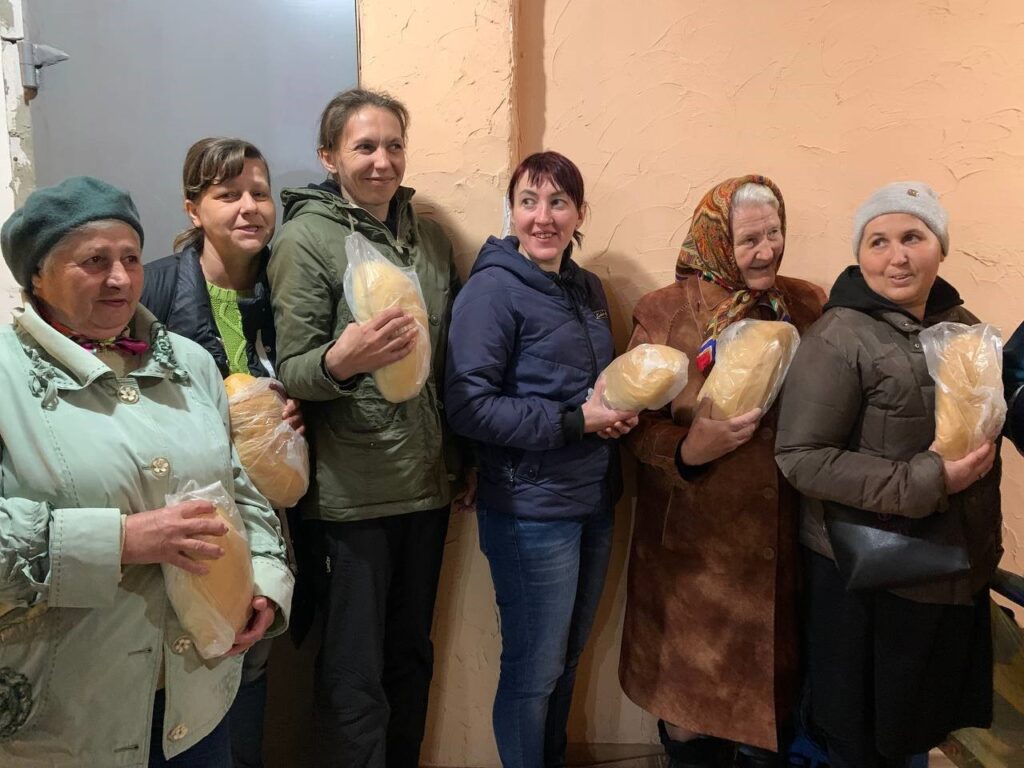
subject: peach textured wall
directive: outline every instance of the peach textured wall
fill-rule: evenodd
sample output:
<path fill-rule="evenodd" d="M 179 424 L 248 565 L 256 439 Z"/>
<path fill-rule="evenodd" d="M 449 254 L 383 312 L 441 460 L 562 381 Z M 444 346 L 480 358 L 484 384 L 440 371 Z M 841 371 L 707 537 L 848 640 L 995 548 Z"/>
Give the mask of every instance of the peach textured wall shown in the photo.
<path fill-rule="evenodd" d="M 1017 182 L 1024 174 L 1024 9 L 1014 1 L 909 0 L 903 3 L 796 0 L 784 4 L 688 0 L 652 0 L 632 5 L 592 0 L 464 0 L 441 6 L 406 1 L 361 4 L 363 83 L 391 89 L 410 103 L 414 120 L 408 180 L 425 194 L 455 238 L 463 270 L 483 238 L 500 226 L 500 191 L 509 169 L 509 157 L 543 148 L 560 149 L 582 166 L 592 207 L 581 261 L 602 276 L 618 310 L 614 325 L 621 343 L 627 338 L 631 307 L 641 295 L 671 280 L 675 256 L 698 198 L 714 181 L 753 170 L 773 176 L 784 192 L 791 222 L 783 271 L 827 286 L 851 259 L 849 228 L 853 210 L 872 189 L 892 179 L 920 178 L 934 185 L 951 214 L 951 254 L 942 271 L 979 315 L 1011 332 L 1021 318 L 1024 259 L 1016 240 L 1024 206 Z M 442 765 L 495 765 L 488 714 L 499 650 L 489 574 L 476 546 L 473 520 L 454 521 L 437 615 L 438 663 L 425 761 Z M 582 669 L 571 735 L 595 742 L 654 741 L 651 722 L 622 697 L 615 678 L 628 514 L 620 509 L 619 534 L 594 642 Z M 1022 462 L 1010 449 L 1004 483 L 1008 568 L 1023 569 Z"/>

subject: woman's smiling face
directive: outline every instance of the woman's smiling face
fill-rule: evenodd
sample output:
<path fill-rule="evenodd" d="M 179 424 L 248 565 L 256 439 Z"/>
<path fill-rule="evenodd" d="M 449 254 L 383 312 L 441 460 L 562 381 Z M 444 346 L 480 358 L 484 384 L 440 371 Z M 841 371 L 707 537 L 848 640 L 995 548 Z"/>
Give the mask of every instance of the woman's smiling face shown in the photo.
<path fill-rule="evenodd" d="M 519 240 L 521 248 L 528 257 L 545 271 L 556 271 L 560 268 L 562 255 L 570 243 L 583 218 L 583 214 L 565 191 L 557 187 L 547 178 L 532 178 L 524 172 L 514 190 L 511 220 L 513 233 Z"/>
<path fill-rule="evenodd" d="M 928 296 L 935 281 L 943 256 L 941 244 L 937 237 L 921 219 L 907 213 L 889 213 L 874 218 L 865 226 L 858 250 L 858 262 L 867 285 L 876 293 L 922 319 Z"/>

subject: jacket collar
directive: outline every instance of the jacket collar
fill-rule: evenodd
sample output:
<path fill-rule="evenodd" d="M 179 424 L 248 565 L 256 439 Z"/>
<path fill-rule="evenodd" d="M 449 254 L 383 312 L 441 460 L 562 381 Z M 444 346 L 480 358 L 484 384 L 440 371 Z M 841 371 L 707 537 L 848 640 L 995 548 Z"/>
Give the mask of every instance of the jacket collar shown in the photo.
<path fill-rule="evenodd" d="M 553 295 L 562 295 L 561 286 L 569 286 L 580 282 L 582 273 L 579 267 L 571 258 L 571 249 L 567 249 L 563 256 L 559 272 L 553 273 L 544 271 L 518 250 L 519 242 L 515 236 L 509 236 L 500 239 L 492 236 L 487 239 L 478 256 L 471 271 L 471 275 L 486 269 L 495 268 L 503 269 L 513 274 L 524 284 L 536 290 Z"/>
<path fill-rule="evenodd" d="M 928 297 L 925 309 L 925 317 L 923 323 L 908 311 L 875 292 L 867 284 L 859 267 L 853 264 L 841 273 L 832 287 L 828 303 L 824 307 L 825 311 L 837 307 L 849 308 L 880 318 L 901 329 L 915 328 L 931 325 L 944 319 L 950 311 L 963 304 L 963 300 L 955 288 L 940 277 L 936 278 Z"/>
<path fill-rule="evenodd" d="M 113 371 L 95 355 L 52 327 L 40 316 L 28 294 L 22 293 L 22 305 L 13 311 L 13 323 L 22 341 L 22 346 L 32 362 L 32 390 L 44 399 L 44 407 L 54 407 L 57 390 L 76 390 L 84 388 L 103 376 L 114 376 Z M 137 337 L 149 339 L 150 349 L 142 358 L 142 366 L 128 375 L 136 377 L 160 377 L 183 383 L 189 381 L 189 375 L 178 363 L 166 328 L 140 303 L 129 325 Z"/>
<path fill-rule="evenodd" d="M 416 189 L 403 186 L 399 187 L 393 199 L 395 210 L 397 235 L 393 235 L 385 224 L 364 209 L 344 198 L 337 186 L 329 180 L 319 184 L 311 184 L 303 188 L 287 188 L 282 190 L 281 197 L 284 210 L 283 221 L 287 222 L 299 213 L 317 212 L 334 220 L 348 221 L 350 228 L 364 232 L 368 231 L 385 233 L 388 238 L 395 240 L 399 246 L 414 246 L 417 216 L 411 202 Z"/>

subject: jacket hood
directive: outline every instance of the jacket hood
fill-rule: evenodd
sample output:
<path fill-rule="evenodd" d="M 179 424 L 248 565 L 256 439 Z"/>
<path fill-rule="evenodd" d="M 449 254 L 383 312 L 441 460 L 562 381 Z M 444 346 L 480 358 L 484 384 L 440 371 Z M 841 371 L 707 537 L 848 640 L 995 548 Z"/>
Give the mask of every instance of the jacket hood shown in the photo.
<path fill-rule="evenodd" d="M 339 187 L 330 178 L 323 182 L 302 187 L 285 188 L 280 193 L 283 210 L 282 222 L 287 222 L 301 214 L 314 214 L 335 220 L 346 220 L 352 218 L 369 217 L 368 213 L 342 196 Z M 399 207 L 408 204 L 415 192 L 411 187 L 400 187 L 395 195 L 395 201 Z"/>
<path fill-rule="evenodd" d="M 501 239 L 491 236 L 485 242 L 471 270 L 471 276 L 488 269 L 502 269 L 512 274 L 522 283 L 536 290 L 553 295 L 560 295 L 562 292 L 559 286 L 579 283 L 582 278 L 582 270 L 571 258 L 571 249 L 567 249 L 562 259 L 560 270 L 557 274 L 546 272 L 520 253 L 518 237 L 510 236 Z"/>
<path fill-rule="evenodd" d="M 858 265 L 852 265 L 841 273 L 832 287 L 828 302 L 824 307 L 824 311 L 837 307 L 849 308 L 873 315 L 888 312 L 897 312 L 918 321 L 911 313 L 875 292 L 867 284 Z M 928 297 L 925 312 L 925 318 L 944 313 L 964 303 L 956 289 L 942 278 L 937 276 Z"/>

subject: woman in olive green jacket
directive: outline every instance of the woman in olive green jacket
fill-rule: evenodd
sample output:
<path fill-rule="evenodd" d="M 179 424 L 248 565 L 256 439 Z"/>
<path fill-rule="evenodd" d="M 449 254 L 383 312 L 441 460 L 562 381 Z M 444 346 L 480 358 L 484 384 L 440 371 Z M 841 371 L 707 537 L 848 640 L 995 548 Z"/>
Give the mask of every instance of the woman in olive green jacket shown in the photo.
<path fill-rule="evenodd" d="M 300 581 L 312 580 L 326 624 L 315 676 L 315 733 L 321 765 L 385 766 L 417 766 L 434 656 L 429 634 L 458 460 L 444 422 L 439 390 L 451 304 L 458 284 L 449 240 L 437 224 L 421 217 L 410 204 L 413 190 L 400 186 L 405 171 L 406 107 L 385 94 L 356 89 L 335 96 L 322 113 L 319 155 L 330 177 L 322 184 L 282 191 L 284 222 L 275 241 L 269 270 L 277 333 L 278 374 L 291 396 L 302 400 L 308 435 L 316 461 L 310 491 L 300 505 L 305 522 L 299 535 Z M 419 395 L 397 405 L 383 398 L 370 373 L 411 353 L 417 334 L 410 317 L 397 308 L 386 310 L 363 324 L 356 323 L 343 289 L 347 239 L 354 231 L 364 235 L 379 253 L 399 267 L 415 269 L 426 304 L 432 357 L 431 373 Z"/>
<path fill-rule="evenodd" d="M 201 346 L 169 332 L 140 305 L 142 228 L 128 195 L 99 180 L 80 177 L 35 193 L 2 227 L 3 256 L 26 293 L 11 325 L 0 328 L 0 390 L 6 399 L 0 413 L 0 764 L 8 768 L 35 766 L 104 766 L 199 765 L 201 755 L 227 754 L 226 730 L 221 724 L 238 686 L 243 652 L 262 636 L 284 630 L 293 586 L 276 517 L 245 475 L 229 440 L 226 398 L 216 365 Z M 215 537 L 227 531 L 207 502 L 192 501 L 168 506 L 164 498 L 190 480 L 204 486 L 219 481 L 236 501 L 249 538 L 256 589 L 249 626 L 237 635 L 228 656 L 203 661 L 168 601 L 161 564 L 171 564 L 193 573 L 206 571 L 202 561 L 224 555 Z"/>

